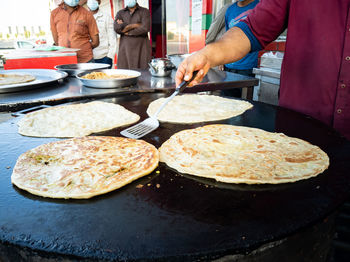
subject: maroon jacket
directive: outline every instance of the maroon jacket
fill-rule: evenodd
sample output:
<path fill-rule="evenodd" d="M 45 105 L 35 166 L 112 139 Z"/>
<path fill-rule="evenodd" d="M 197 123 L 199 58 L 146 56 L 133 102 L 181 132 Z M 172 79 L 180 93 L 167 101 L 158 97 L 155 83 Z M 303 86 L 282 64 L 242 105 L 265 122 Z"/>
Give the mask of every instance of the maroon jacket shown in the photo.
<path fill-rule="evenodd" d="M 333 126 L 350 140 L 350 0 L 339 0 L 335 1 L 325 0 L 262 0 L 243 23 L 239 27 L 243 29 L 251 40 L 253 50 L 256 46 L 249 34 L 256 38 L 258 44 L 262 48 L 275 39 L 288 27 L 286 49 L 281 71 L 280 100 L 280 105 L 306 114 Z"/>

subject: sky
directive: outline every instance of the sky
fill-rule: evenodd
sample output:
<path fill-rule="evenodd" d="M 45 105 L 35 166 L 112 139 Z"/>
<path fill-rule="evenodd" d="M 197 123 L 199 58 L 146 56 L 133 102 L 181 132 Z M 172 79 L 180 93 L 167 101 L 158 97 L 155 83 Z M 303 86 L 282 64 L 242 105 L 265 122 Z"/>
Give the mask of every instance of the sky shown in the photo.
<path fill-rule="evenodd" d="M 38 25 L 49 25 L 49 20 L 50 16 L 49 5 L 50 0 L 0 0 L 1 11 L 0 20 L 0 26 L 21 25 L 35 26 Z"/>

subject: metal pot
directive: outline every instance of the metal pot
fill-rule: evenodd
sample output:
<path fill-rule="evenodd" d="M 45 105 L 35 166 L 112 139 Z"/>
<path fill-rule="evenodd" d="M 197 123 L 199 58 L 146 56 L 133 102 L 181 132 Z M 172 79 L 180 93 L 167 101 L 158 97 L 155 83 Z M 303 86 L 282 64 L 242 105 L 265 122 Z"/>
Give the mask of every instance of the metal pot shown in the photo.
<path fill-rule="evenodd" d="M 168 59 L 170 59 L 170 60 L 177 68 L 180 65 L 183 60 L 191 55 L 192 54 L 170 54 L 172 55 L 167 55 Z"/>
<path fill-rule="evenodd" d="M 169 59 L 165 58 L 154 58 L 156 59 L 152 59 L 150 63 L 148 63 L 150 73 L 154 76 L 161 77 L 168 76 L 171 74 L 172 70 L 176 68 L 172 62 Z"/>

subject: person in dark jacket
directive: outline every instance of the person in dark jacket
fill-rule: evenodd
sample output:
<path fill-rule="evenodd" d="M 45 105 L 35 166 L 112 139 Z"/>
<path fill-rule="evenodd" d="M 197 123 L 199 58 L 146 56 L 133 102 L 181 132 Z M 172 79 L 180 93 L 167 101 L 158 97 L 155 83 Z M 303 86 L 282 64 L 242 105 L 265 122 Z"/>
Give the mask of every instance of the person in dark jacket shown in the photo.
<path fill-rule="evenodd" d="M 148 69 L 148 63 L 151 59 L 151 48 L 148 33 L 150 30 L 150 14 L 149 10 L 138 5 L 136 0 L 125 0 L 126 7 L 117 13 L 114 23 L 114 29 L 120 36 L 119 50 L 117 60 L 117 68 L 122 69 Z"/>

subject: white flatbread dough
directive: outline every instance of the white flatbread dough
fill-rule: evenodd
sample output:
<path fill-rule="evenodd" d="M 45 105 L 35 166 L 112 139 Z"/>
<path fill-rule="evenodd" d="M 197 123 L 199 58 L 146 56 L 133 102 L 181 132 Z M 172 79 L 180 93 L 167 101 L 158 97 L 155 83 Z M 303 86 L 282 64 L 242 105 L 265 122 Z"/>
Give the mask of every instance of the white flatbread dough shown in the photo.
<path fill-rule="evenodd" d="M 121 106 L 116 104 L 98 101 L 81 104 L 75 104 L 51 107 L 27 114 L 18 123 L 19 133 L 26 136 L 41 137 L 78 137 L 108 130 L 137 122 L 140 118 L 138 115 L 128 110 Z"/>
<path fill-rule="evenodd" d="M 162 122 L 177 123 L 187 124 L 210 121 L 216 121 L 230 118 L 242 114 L 247 110 L 253 107 L 251 103 L 241 100 L 225 98 L 213 95 L 184 94 L 173 98 L 158 115 L 158 120 Z M 160 98 L 150 103 L 146 113 L 150 116 L 153 116 L 166 98 Z"/>

